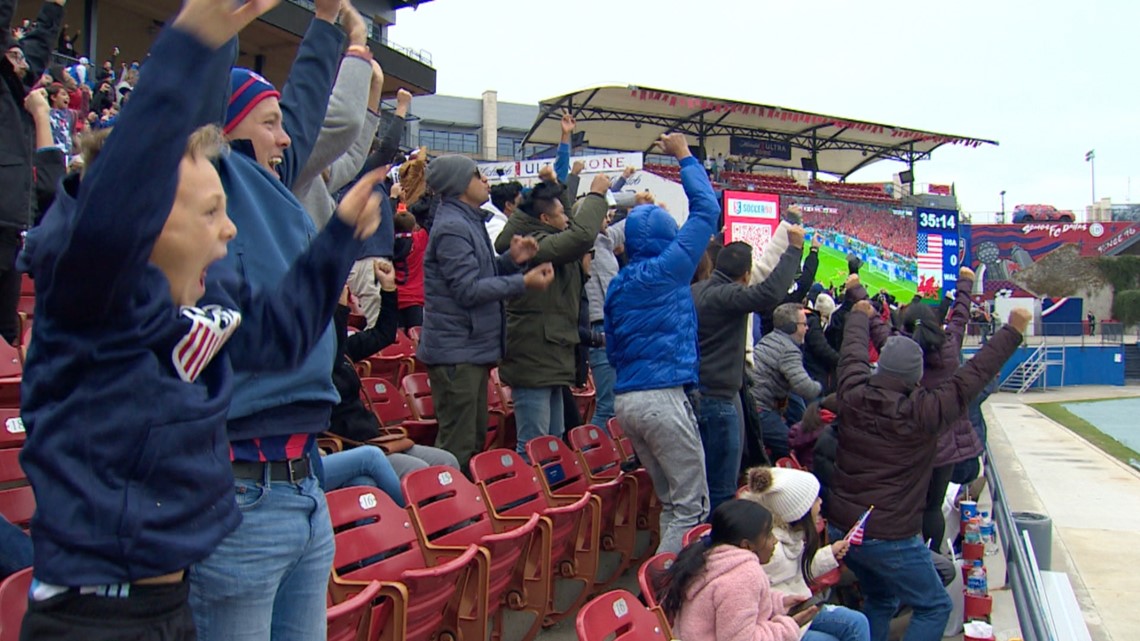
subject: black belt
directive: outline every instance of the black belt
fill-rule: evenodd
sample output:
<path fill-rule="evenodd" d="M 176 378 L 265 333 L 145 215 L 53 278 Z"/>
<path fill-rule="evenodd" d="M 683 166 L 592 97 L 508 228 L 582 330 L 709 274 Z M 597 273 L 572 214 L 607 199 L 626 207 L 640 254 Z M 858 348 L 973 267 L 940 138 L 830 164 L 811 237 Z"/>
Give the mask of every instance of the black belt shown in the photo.
<path fill-rule="evenodd" d="M 254 480 L 265 480 L 267 468 L 269 481 L 284 481 L 296 483 L 306 478 L 310 475 L 311 466 L 308 457 L 303 457 L 286 461 L 256 462 L 232 461 L 232 467 L 234 478 Z"/>

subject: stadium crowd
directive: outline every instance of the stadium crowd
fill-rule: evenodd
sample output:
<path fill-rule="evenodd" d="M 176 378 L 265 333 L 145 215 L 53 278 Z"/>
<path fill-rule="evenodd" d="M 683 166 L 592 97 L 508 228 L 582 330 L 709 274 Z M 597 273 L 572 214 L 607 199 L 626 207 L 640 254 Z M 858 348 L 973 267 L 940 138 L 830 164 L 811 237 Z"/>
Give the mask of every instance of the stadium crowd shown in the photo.
<path fill-rule="evenodd" d="M 601 431 L 620 427 L 660 507 L 658 551 L 680 554 L 657 595 L 682 639 L 800 639 L 882 640 L 901 605 L 911 608 L 908 641 L 940 639 L 951 605 L 937 572 L 946 484 L 976 479 L 983 440 L 968 412 L 1020 342 L 1030 318 L 1018 310 L 965 365 L 958 364 L 974 274 L 964 268 L 946 315 L 922 303 L 895 309 L 860 286 L 856 261 L 837 301 L 814 282 L 819 249 L 792 213 L 763 252 L 721 240 L 721 209 L 708 176 L 727 161 L 700 165 L 682 134 L 661 135 L 660 151 L 677 159 L 690 214 L 682 226 L 647 193 L 609 205 L 623 178 L 595 175 L 582 190 L 582 166 L 569 163 L 575 118 L 564 115 L 558 156 L 536 185 L 490 184 L 470 157 L 396 150 L 412 97 L 401 90 L 392 126 L 380 133 L 383 74 L 367 45 L 366 23 L 348 0 L 321 0 L 283 88 L 234 63 L 237 33 L 278 1 L 188 0 L 156 40 L 144 71 L 107 61 L 93 79 L 48 65 L 53 48 L 73 49 L 80 34 L 61 25 L 65 0 L 46 0 L 35 22 L 11 31 L 15 0 L 0 0 L 0 26 L 8 37 L 0 70 L 0 335 L 13 345 L 30 322 L 19 407 L 27 437 L 19 459 L 36 497 L 29 535 L 5 521 L 2 558 L 6 573 L 33 567 L 22 639 L 323 639 L 336 544 L 326 490 L 374 485 L 403 507 L 408 478 L 429 466 L 476 478 L 473 460 L 488 446 L 489 387 L 512 391 L 517 455 L 536 458 L 536 444 L 589 420 Z M 356 364 L 374 359 L 400 337 L 416 336 L 415 368 L 426 368 L 436 436 L 427 444 L 380 423 Z M 839 231 L 913 256 L 905 220 L 856 208 L 837 222 Z M 841 560 L 859 581 L 863 608 L 794 607 L 809 597 L 815 577 L 838 569 Z M 35 312 L 25 321 L 15 313 L 23 273 L 35 283 Z M 769 462 L 796 454 L 815 472 L 771 468 Z M 574 391 L 594 387 L 593 415 L 581 416 Z M 710 521 L 708 537 L 684 546 L 687 532 Z"/>
<path fill-rule="evenodd" d="M 913 259 L 916 253 L 914 223 L 911 217 L 894 215 L 881 206 L 861 205 L 843 202 L 837 213 L 822 212 L 809 208 L 804 215 L 806 225 L 813 228 L 833 230 L 873 246 L 879 246 L 904 257 Z"/>

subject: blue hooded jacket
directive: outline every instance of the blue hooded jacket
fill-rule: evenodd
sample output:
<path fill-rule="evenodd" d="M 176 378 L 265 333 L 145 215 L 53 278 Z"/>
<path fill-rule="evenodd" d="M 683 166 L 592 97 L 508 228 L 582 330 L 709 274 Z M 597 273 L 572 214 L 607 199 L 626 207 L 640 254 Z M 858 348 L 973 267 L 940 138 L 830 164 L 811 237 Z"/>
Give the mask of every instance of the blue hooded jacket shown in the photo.
<path fill-rule="evenodd" d="M 681 161 L 681 181 L 689 201 L 689 217 L 679 230 L 672 216 L 657 205 L 641 205 L 631 211 L 625 222 L 625 248 L 629 262 L 610 283 L 604 306 L 607 355 L 617 374 L 615 393 L 670 388 L 698 383 L 699 361 L 696 312 L 692 298 L 690 283 L 699 261 L 716 229 L 721 209 L 705 171 L 696 158 L 690 156 Z"/>
<path fill-rule="evenodd" d="M 53 585 L 84 586 L 130 582 L 171 573 L 203 559 L 239 524 L 225 426 L 234 387 L 233 367 L 274 370 L 295 367 L 328 325 L 358 244 L 350 227 L 334 219 L 272 292 L 258 292 L 242 285 L 220 262 L 209 269 L 206 291 L 197 307 L 180 307 L 172 301 L 169 281 L 148 261 L 177 195 L 179 166 L 201 102 L 208 93 L 208 67 L 222 57 L 176 27 L 168 27 L 158 39 L 132 99 L 122 112 L 118 125 L 83 178 L 66 178 L 42 224 L 29 233 L 19 267 L 33 276 L 36 289 L 35 322 L 23 378 L 21 412 L 28 436 L 20 460 L 36 495 L 37 510 L 32 522 L 35 579 Z M 257 348 L 236 354 L 230 347 L 242 338 Z"/>
<path fill-rule="evenodd" d="M 314 223 L 290 190 L 297 174 L 307 161 L 322 125 L 343 46 L 344 34 L 338 27 L 322 20 L 313 20 L 300 46 L 280 99 L 284 128 L 292 139 L 275 176 L 257 163 L 248 141 L 235 141 L 233 153 L 218 165 L 228 202 L 230 216 L 239 231 L 223 264 L 237 272 L 248 287 L 272 287 L 279 283 L 293 261 L 302 254 L 317 233 Z M 330 376 L 334 363 L 336 344 L 331 316 L 319 341 L 300 367 L 268 373 L 238 367 L 228 429 L 230 441 L 303 433 L 315 433 L 327 428 L 330 411 L 340 400 Z M 246 334 L 234 337 L 231 353 L 256 353 L 261 349 L 259 336 Z M 358 243 L 343 249 L 353 259 L 362 246 Z"/>

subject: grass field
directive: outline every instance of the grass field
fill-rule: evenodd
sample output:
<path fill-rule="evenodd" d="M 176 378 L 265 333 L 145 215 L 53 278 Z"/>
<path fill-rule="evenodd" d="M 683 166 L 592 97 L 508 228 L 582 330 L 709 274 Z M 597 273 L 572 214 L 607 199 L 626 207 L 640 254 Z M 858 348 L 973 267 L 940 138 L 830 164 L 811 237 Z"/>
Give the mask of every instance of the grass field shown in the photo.
<path fill-rule="evenodd" d="M 865 264 L 860 271 L 860 280 L 872 296 L 884 288 L 902 304 L 909 303 L 916 293 L 917 287 L 915 283 L 903 280 L 892 280 L 886 272 L 872 267 Z M 847 278 L 848 272 L 846 255 L 832 248 L 824 246 L 820 251 L 820 264 L 816 280 L 825 287 L 830 287 L 833 283 L 838 289 Z"/>
<path fill-rule="evenodd" d="M 1063 403 L 1040 403 L 1030 405 L 1036 410 L 1080 436 L 1106 453 L 1126 464 L 1130 464 L 1132 460 L 1140 459 L 1140 453 L 1136 452 L 1114 438 L 1097 429 L 1094 425 L 1075 415 L 1063 406 Z"/>

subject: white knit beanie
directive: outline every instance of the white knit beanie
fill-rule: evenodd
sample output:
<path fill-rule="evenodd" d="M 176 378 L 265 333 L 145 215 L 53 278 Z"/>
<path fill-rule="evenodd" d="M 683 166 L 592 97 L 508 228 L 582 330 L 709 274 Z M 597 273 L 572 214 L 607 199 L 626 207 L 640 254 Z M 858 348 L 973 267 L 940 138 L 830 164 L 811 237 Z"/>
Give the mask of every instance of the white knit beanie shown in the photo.
<path fill-rule="evenodd" d="M 748 487 L 743 497 L 758 502 L 787 524 L 794 523 L 809 513 L 815 501 L 819 497 L 820 485 L 818 479 L 811 473 L 793 469 L 757 467 L 748 471 Z"/>

